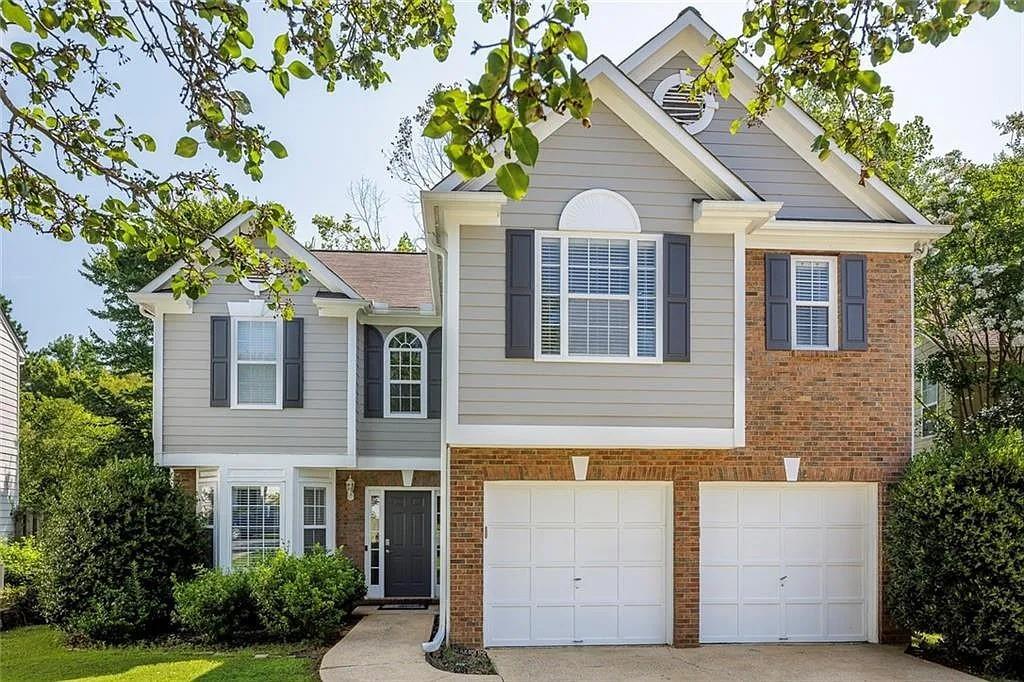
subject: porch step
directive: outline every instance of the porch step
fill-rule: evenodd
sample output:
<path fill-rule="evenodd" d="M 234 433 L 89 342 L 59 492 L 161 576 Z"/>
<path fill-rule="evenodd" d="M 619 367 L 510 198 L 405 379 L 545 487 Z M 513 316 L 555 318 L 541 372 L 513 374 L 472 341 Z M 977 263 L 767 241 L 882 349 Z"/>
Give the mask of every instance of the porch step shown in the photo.
<path fill-rule="evenodd" d="M 359 605 L 371 606 L 375 606 L 399 604 L 410 604 L 431 606 L 432 605 L 438 605 L 439 600 L 435 598 L 417 597 L 396 597 L 392 598 L 369 598 L 361 601 Z"/>

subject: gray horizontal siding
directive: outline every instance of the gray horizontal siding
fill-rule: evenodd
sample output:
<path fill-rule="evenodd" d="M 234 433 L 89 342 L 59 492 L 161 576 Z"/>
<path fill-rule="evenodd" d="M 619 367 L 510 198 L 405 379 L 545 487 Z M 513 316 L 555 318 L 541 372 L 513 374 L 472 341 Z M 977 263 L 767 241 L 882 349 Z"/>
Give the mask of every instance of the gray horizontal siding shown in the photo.
<path fill-rule="evenodd" d="M 695 135 L 696 139 L 707 148 L 727 167 L 767 200 L 785 202 L 779 218 L 802 219 L 865 220 L 869 217 L 822 176 L 819 172 L 765 126 L 743 127 L 734 136 L 728 131 L 732 121 L 745 115 L 745 107 L 733 96 L 721 103 L 708 127 Z M 683 52 L 671 59 L 640 84 L 641 88 L 652 97 L 660 82 L 672 74 L 688 68 L 696 70 L 696 63 Z"/>
<path fill-rule="evenodd" d="M 164 319 L 164 365 L 163 450 L 168 453 L 286 454 L 345 454 L 347 447 L 347 319 L 319 316 L 313 301 L 316 288 L 311 286 L 292 296 L 296 316 L 304 318 L 304 407 L 278 410 L 245 410 L 209 406 L 210 315 L 228 315 L 227 302 L 246 301 L 254 296 L 240 285 L 218 281 L 208 296 L 194 303 L 194 312 L 189 315 L 167 315 Z"/>
<path fill-rule="evenodd" d="M 592 126 L 588 129 L 575 122 L 567 123 L 543 142 L 537 164 L 531 171 L 531 187 L 526 200 L 510 202 L 503 208 L 502 223 L 503 227 L 546 229 L 556 229 L 559 215 L 568 200 L 581 191 L 593 188 L 605 188 L 617 191 L 629 200 L 637 210 L 646 232 L 687 232 L 692 230 L 692 201 L 707 196 L 601 102 L 595 102 L 591 117 Z M 497 186 L 492 182 L 486 189 L 497 192 Z"/>
<path fill-rule="evenodd" d="M 0 537 L 8 537 L 13 533 L 14 527 L 12 513 L 18 502 L 18 437 L 19 415 L 19 374 L 20 370 L 15 342 L 10 336 L 5 325 L 0 321 Z"/>
<path fill-rule="evenodd" d="M 731 235 L 694 235 L 692 245 L 692 362 L 658 364 L 542 362 L 504 358 L 504 234 L 499 228 L 463 227 L 460 236 L 459 421 L 464 424 L 585 425 L 704 427 L 732 428 L 733 403 L 733 260 Z"/>
<path fill-rule="evenodd" d="M 363 328 L 360 324 L 357 341 L 359 352 L 357 363 L 358 388 L 357 393 L 357 452 L 359 457 L 420 457 L 434 469 L 440 457 L 441 431 L 439 419 L 385 418 L 365 418 L 363 409 L 364 397 L 364 371 L 365 357 L 363 351 Z M 429 327 L 416 327 L 426 340 L 434 329 Z M 377 326 L 385 338 L 396 326 Z"/>

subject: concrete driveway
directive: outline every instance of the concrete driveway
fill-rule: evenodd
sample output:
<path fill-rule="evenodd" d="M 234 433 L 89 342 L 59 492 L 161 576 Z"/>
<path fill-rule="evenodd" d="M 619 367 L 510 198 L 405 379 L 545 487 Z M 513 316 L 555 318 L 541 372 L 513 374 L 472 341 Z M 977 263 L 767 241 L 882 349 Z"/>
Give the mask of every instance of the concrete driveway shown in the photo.
<path fill-rule="evenodd" d="M 819 682 L 844 681 L 897 681 L 946 682 L 976 680 L 977 678 L 905 654 L 902 647 L 861 644 L 813 645 L 708 645 L 691 649 L 676 649 L 660 646 L 572 647 L 552 648 L 505 648 L 487 649 L 491 659 L 504 682 L 524 680 L 631 680 L 679 680 L 744 682 L 751 679 L 757 682 L 806 680 Z"/>

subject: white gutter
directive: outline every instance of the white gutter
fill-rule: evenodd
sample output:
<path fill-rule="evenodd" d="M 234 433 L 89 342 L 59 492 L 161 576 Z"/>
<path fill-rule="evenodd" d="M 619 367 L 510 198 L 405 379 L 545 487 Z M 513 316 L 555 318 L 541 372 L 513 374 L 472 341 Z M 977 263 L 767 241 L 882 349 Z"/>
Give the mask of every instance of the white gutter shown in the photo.
<path fill-rule="evenodd" d="M 450 516 L 449 493 L 450 487 L 449 464 L 449 453 L 446 424 L 447 401 L 442 398 L 440 419 L 441 425 L 440 503 L 442 508 L 441 519 L 441 582 L 439 598 L 439 621 L 436 633 L 430 641 L 422 643 L 422 649 L 426 654 L 439 650 L 447 638 L 447 629 L 450 616 L 449 596 L 450 590 L 449 571 L 450 567 L 449 552 L 449 526 Z M 447 267 L 447 250 L 439 244 L 434 244 L 427 233 L 425 241 L 428 252 L 442 259 L 441 278 Z M 442 332 L 442 347 L 446 349 L 451 341 L 448 337 L 448 326 L 442 322 L 445 310 L 443 295 L 441 296 Z M 448 377 L 446 353 L 442 353 L 442 377 Z M 438 235 L 438 209 L 434 206 L 434 236 Z"/>

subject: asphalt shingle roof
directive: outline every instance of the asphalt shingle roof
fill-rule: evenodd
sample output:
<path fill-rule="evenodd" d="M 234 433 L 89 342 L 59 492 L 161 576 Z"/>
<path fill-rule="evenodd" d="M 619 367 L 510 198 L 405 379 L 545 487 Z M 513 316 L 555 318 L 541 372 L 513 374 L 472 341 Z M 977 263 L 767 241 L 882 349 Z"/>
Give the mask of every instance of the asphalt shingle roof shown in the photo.
<path fill-rule="evenodd" d="M 311 253 L 359 293 L 365 299 L 379 303 L 384 303 L 393 308 L 418 308 L 432 303 L 427 253 L 418 253 L 314 250 Z"/>

